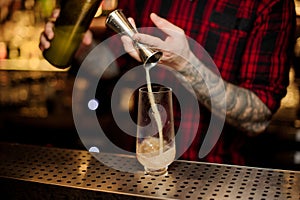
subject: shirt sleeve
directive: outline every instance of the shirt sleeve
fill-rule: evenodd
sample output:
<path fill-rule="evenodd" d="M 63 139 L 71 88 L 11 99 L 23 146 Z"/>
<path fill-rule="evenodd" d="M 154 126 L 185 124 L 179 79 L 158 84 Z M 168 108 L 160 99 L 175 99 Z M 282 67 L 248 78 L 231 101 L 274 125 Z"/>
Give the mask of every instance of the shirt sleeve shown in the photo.
<path fill-rule="evenodd" d="M 291 64 L 292 53 L 294 44 L 295 12 L 294 2 L 290 0 L 277 0 L 275 1 L 269 1 L 266 3 L 260 3 L 257 10 L 257 16 L 254 22 L 254 26 L 249 35 L 249 37 L 242 60 L 242 65 L 240 73 L 240 85 L 245 88 L 249 89 L 255 93 L 266 105 L 273 113 L 279 108 L 281 99 L 286 95 L 286 89 L 289 83 L 289 71 Z"/>

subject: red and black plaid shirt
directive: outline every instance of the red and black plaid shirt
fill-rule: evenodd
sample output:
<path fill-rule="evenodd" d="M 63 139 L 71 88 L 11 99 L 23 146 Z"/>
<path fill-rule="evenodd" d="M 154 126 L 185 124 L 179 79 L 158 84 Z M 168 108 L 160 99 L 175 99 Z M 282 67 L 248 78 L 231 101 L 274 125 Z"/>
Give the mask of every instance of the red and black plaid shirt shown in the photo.
<path fill-rule="evenodd" d="M 250 90 L 254 92 L 268 107 L 274 113 L 280 105 L 280 100 L 286 93 L 286 88 L 288 84 L 288 73 L 289 73 L 293 34 L 295 15 L 295 9 L 293 0 L 119 0 L 119 8 L 121 8 L 127 17 L 132 17 L 136 20 L 137 27 L 155 27 L 148 16 L 153 12 L 159 15 L 185 30 L 186 35 L 191 37 L 204 47 L 214 61 L 219 70 L 221 75 L 224 80 Z M 244 160 L 240 153 L 240 149 L 246 136 L 228 125 L 225 125 L 221 136 L 214 148 L 202 161 L 221 163 L 238 164 L 243 164 Z M 194 132 L 198 132 L 190 147 L 182 156 L 181 159 L 194 160 L 199 160 L 198 155 L 210 117 L 210 113 L 201 107 L 200 123 L 194 120 L 196 115 L 200 115 L 191 108 L 189 112 L 185 113 L 180 122 L 181 130 L 184 131 L 184 138 L 179 139 L 183 144 L 189 140 L 192 136 Z M 161 73 L 162 78 L 167 78 Z"/>

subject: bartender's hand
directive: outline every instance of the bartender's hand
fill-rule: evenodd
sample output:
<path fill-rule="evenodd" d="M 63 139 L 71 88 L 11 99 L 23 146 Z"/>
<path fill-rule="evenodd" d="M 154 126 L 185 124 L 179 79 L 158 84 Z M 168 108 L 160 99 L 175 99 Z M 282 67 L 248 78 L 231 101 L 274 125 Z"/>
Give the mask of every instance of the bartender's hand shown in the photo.
<path fill-rule="evenodd" d="M 40 36 L 40 40 L 39 47 L 41 51 L 45 51 L 44 50 L 49 48 L 51 44 L 50 45 L 50 41 L 54 38 L 54 32 L 53 30 L 55 21 L 59 15 L 60 11 L 59 9 L 54 9 L 51 16 L 50 20 L 45 24 L 44 31 L 42 32 Z M 83 45 L 89 45 L 92 43 L 93 37 L 92 33 L 89 29 L 84 35 L 82 42 Z"/>
<path fill-rule="evenodd" d="M 145 34 L 138 33 L 133 36 L 134 40 L 143 44 L 147 45 L 151 48 L 163 52 L 163 55 L 160 61 L 160 63 L 173 68 L 176 70 L 180 70 L 188 64 L 188 63 L 194 56 L 190 49 L 185 33 L 182 29 L 174 25 L 165 19 L 164 19 L 153 13 L 149 16 L 158 29 L 162 30 L 167 36 L 164 41 L 160 38 Z M 138 53 L 134 47 L 131 39 L 127 36 L 122 36 L 121 38 L 126 52 L 127 52 L 134 58 L 139 61 L 141 61 Z M 129 18 L 130 23 L 135 27 L 134 20 L 131 18 Z"/>
<path fill-rule="evenodd" d="M 225 81 L 219 76 L 214 73 L 191 52 L 185 35 L 183 30 L 164 19 L 152 13 L 150 16 L 155 25 L 167 35 L 165 40 L 148 35 L 137 33 L 133 38 L 139 42 L 147 45 L 155 49 L 162 51 L 163 55 L 160 62 L 179 71 L 182 76 L 178 76 L 184 83 L 186 82 L 190 85 L 189 89 L 196 95 L 200 103 L 201 103 L 218 116 L 226 116 L 226 122 L 232 126 L 246 132 L 250 135 L 255 135 L 264 131 L 268 125 L 272 116 L 271 112 L 269 109 L 253 91 L 246 89 Z M 125 50 L 135 58 L 139 55 L 134 50 L 131 39 L 123 35 L 122 39 Z M 216 106 L 212 111 L 212 105 Z"/>

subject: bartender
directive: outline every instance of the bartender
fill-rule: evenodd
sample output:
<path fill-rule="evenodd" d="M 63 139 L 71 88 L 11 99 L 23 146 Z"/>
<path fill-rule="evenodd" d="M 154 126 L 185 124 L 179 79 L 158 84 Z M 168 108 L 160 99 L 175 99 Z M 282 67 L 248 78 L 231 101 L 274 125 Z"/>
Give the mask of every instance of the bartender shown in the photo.
<path fill-rule="evenodd" d="M 255 136 L 263 132 L 267 127 L 273 115 L 279 108 L 281 99 L 286 95 L 289 78 L 289 72 L 294 44 L 295 14 L 295 7 L 294 2 L 289 0 L 243 1 L 234 1 L 226 0 L 222 1 L 176 0 L 119 0 L 118 7 L 122 9 L 126 16 L 130 17 L 130 22 L 137 27 L 156 27 L 164 33 L 165 37 L 160 38 L 145 34 L 135 34 L 134 39 L 164 53 L 159 64 L 170 67 L 179 73 L 184 84 L 189 84 L 195 93 L 201 109 L 200 120 L 193 120 L 197 114 L 192 108 L 181 117 L 180 125 L 184 127 L 184 136 L 178 146 L 184 145 L 193 136 L 193 130 L 197 130 L 192 142 L 180 158 L 187 160 L 244 165 L 245 161 L 242 151 L 243 145 L 247 138 Z M 220 137 L 212 150 L 205 157 L 199 158 L 199 152 L 209 128 L 211 115 L 226 115 L 226 121 Z M 218 76 L 207 68 L 198 55 L 193 52 L 188 43 L 187 36 L 192 38 L 206 50 L 213 60 L 221 76 Z M 54 37 L 52 28 L 54 22 L 48 22 L 41 36 L 40 43 L 40 50 L 49 48 L 51 39 Z M 122 36 L 123 47 L 135 59 L 139 61 L 140 59 L 132 44 L 132 40 L 125 36 Z M 211 109 L 211 105 L 218 105 L 218 93 L 222 84 L 224 84 L 226 109 L 220 104 L 220 109 Z M 88 31 L 83 40 L 83 45 L 88 45 L 92 43 L 93 37 L 92 31 Z M 179 118 L 179 112 L 174 112 L 175 120 Z M 160 74 L 161 78 L 169 78 L 163 74 Z M 58 17 L 58 12 L 54 12 L 54 17 Z M 118 47 L 112 50 L 117 51 Z"/>

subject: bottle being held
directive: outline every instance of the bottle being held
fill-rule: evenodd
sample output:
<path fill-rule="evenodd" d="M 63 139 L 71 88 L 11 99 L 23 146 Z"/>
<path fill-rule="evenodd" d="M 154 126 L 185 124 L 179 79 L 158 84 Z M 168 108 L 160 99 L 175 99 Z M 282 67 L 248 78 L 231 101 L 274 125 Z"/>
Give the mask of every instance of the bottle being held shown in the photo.
<path fill-rule="evenodd" d="M 82 40 L 84 34 L 90 26 L 91 22 L 99 7 L 102 0 L 65 0 L 60 2 L 60 14 L 55 23 L 54 30 L 54 37 L 51 41 L 51 45 L 49 49 L 44 50 L 43 55 L 46 60 L 53 65 L 58 68 L 62 68 L 63 69 L 69 67 L 76 52 Z"/>

